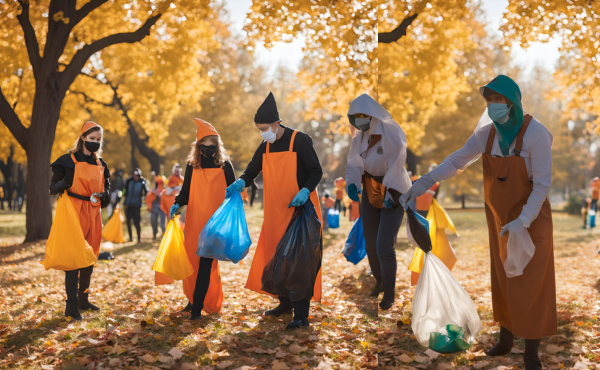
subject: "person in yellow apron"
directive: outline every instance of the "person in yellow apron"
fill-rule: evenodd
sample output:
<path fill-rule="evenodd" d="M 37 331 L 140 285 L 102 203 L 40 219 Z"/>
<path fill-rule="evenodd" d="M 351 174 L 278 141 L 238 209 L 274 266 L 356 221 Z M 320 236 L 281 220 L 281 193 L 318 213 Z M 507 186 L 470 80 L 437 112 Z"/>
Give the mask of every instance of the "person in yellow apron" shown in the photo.
<path fill-rule="evenodd" d="M 277 245 L 284 234 L 294 212 L 294 207 L 302 206 L 309 200 L 315 208 L 316 213 L 322 222 L 321 210 L 316 188 L 322 177 L 323 171 L 309 135 L 282 125 L 274 97 L 271 92 L 255 114 L 254 122 L 264 140 L 258 147 L 246 169 L 237 181 L 227 188 L 227 192 L 241 191 L 257 177 L 262 170 L 263 179 L 264 221 L 245 288 L 264 294 L 269 294 L 261 290 L 262 284 L 261 280 L 264 268 L 274 255 Z M 304 326 L 309 326 L 308 320 L 310 304 L 309 300 L 292 302 L 289 297 L 279 296 L 279 306 L 264 313 L 268 316 L 279 316 L 294 310 L 293 321 L 287 325 L 286 330 Z M 319 270 L 314 287 L 313 300 L 320 302 L 321 296 L 321 270 Z"/>
<path fill-rule="evenodd" d="M 401 199 L 403 205 L 411 198 L 420 196 L 436 182 L 450 178 L 462 171 L 479 157 L 483 155 L 485 206 L 490 245 L 492 299 L 494 320 L 500 324 L 500 341 L 486 353 L 490 356 L 500 356 L 510 353 L 515 335 L 525 339 L 524 363 L 527 370 L 541 369 L 538 353 L 540 339 L 557 333 L 557 322 L 553 244 L 553 225 L 550 205 L 547 198 L 550 190 L 552 170 L 552 151 L 553 136 L 542 124 L 530 115 L 523 112 L 520 89 L 516 83 L 507 76 L 500 75 L 479 90 L 486 101 L 487 107 L 473 134 L 462 148 L 452 154 L 431 172 L 419 179 Z M 511 232 L 521 235 L 527 231 L 536 249 L 520 276 L 506 277 L 505 262 L 510 258 L 507 253 L 507 246 Z"/>
<path fill-rule="evenodd" d="M 400 205 L 399 198 L 410 186 L 410 179 L 404 167 L 407 154 L 406 138 L 404 132 L 387 111 L 380 104 L 367 94 L 363 94 L 352 101 L 348 113 L 349 122 L 357 129 L 347 159 L 346 182 L 346 190 L 351 200 L 358 202 L 362 186 L 367 194 L 362 196 L 361 214 L 369 264 L 377 283 L 370 296 L 377 297 L 383 291 L 384 295 L 379 305 L 383 311 L 391 308 L 395 299 L 395 288 L 397 265 L 394 243 L 403 219 L 404 210 Z"/>
<path fill-rule="evenodd" d="M 188 305 L 182 310 L 186 312 L 191 311 L 191 320 L 200 320 L 202 309 L 210 313 L 219 311 L 222 304 L 223 296 L 219 266 L 217 260 L 210 258 L 200 257 L 196 255 L 200 233 L 210 218 L 221 205 L 225 199 L 226 187 L 235 181 L 235 173 L 226 150 L 217 131 L 210 123 L 194 118 L 197 127 L 196 140 L 188 156 L 183 185 L 181 189 L 169 211 L 169 218 L 172 219 L 179 207 L 187 205 L 184 242 L 188 257 L 194 269 L 194 273 L 183 281 L 184 292 L 189 301 Z"/>
<path fill-rule="evenodd" d="M 53 172 L 49 192 L 52 196 L 66 191 L 72 199 L 79 216 L 79 222 L 86 240 L 92 248 L 97 258 L 99 253 L 101 239 L 102 223 L 100 209 L 106 207 L 110 202 L 110 187 L 109 182 L 110 172 L 105 161 L 101 159 L 103 130 L 100 126 L 91 121 L 86 121 L 82 127 L 80 135 L 69 153 L 63 155 L 50 165 Z M 65 271 L 65 288 L 67 296 L 65 313 L 65 317 L 70 317 L 76 320 L 82 320 L 79 310 L 99 310 L 98 307 L 89 302 L 89 289 L 94 265 L 76 270 Z"/>

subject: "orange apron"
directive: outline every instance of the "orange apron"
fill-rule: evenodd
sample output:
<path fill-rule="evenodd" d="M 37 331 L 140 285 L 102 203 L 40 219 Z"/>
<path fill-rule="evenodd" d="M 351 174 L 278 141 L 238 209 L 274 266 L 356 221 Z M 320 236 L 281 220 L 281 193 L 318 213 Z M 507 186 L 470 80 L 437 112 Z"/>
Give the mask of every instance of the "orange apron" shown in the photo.
<path fill-rule="evenodd" d="M 557 322 L 553 244 L 553 227 L 550 203 L 545 200 L 537 217 L 531 224 L 528 231 L 535 246 L 535 253 L 521 276 L 507 278 L 503 264 L 507 254 L 508 233 L 501 238 L 499 234 L 503 226 L 518 218 L 532 191 L 533 186 L 529 179 L 524 159 L 520 157 L 523 141 L 523 137 L 532 118 L 527 114 L 516 139 L 515 155 L 508 157 L 492 157 L 491 152 L 496 132 L 492 126 L 483 158 L 485 206 L 490 239 L 492 299 L 494 320 L 517 336 L 527 339 L 540 339 L 557 333 Z"/>
<path fill-rule="evenodd" d="M 193 304 L 193 298 L 199 267 L 200 257 L 196 255 L 200 233 L 210 218 L 221 205 L 225 198 L 226 181 L 223 168 L 194 169 L 191 181 L 189 199 L 186 214 L 186 227 L 184 233 L 184 242 L 188 257 L 194 269 L 194 273 L 183 281 L 183 290 L 189 301 Z M 203 310 L 210 313 L 219 311 L 222 304 L 223 296 L 220 271 L 217 259 L 213 260 L 210 284 L 204 302 Z"/>
<path fill-rule="evenodd" d="M 147 195 L 146 196 L 146 203 L 149 211 L 151 212 L 152 210 L 152 205 L 157 196 L 154 192 L 155 191 L 149 191 Z M 164 188 L 164 180 L 160 179 L 157 179 L 157 186 L 155 190 L 156 190 L 160 195 Z"/>
<path fill-rule="evenodd" d="M 297 153 L 292 150 L 297 130 L 293 131 L 289 151 L 270 153 L 270 146 L 267 142 L 266 152 L 263 156 L 263 164 L 262 168 L 263 180 L 264 219 L 260 235 L 245 288 L 264 294 L 273 295 L 261 290 L 262 286 L 262 276 L 264 268 L 271 259 L 275 253 L 277 245 L 284 234 L 294 212 L 295 207 L 287 207 L 299 191 L 297 180 Z M 322 267 L 316 278 L 313 295 L 313 300 L 321 302 L 321 292 Z M 318 196 L 316 190 L 310 194 L 310 199 L 321 222 L 322 222 L 321 210 Z"/>
<path fill-rule="evenodd" d="M 101 211 L 101 202 L 93 203 L 88 200 L 77 199 L 77 195 L 89 199 L 93 193 L 104 193 L 104 168 L 97 157 L 97 165 L 92 165 L 85 162 L 78 162 L 72 152 L 71 157 L 75 165 L 73 183 L 68 192 L 72 199 L 79 216 L 79 219 L 84 236 L 86 240 L 92 248 L 97 258 L 98 257 L 100 248 L 102 228 Z"/>
<path fill-rule="evenodd" d="M 169 195 L 166 194 L 166 189 L 162 190 L 160 203 L 160 207 L 163 212 L 168 215 L 170 209 L 174 204 L 178 192 L 173 192 Z M 166 186 L 171 188 L 177 186 L 183 185 L 183 178 L 179 176 L 171 175 Z"/>

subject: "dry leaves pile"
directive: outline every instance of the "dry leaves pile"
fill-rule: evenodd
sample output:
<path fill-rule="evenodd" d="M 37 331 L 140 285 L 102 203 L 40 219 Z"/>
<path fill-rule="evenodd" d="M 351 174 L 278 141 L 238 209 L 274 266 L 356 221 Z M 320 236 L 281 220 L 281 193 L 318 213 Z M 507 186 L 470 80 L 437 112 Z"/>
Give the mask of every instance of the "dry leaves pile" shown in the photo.
<path fill-rule="evenodd" d="M 63 317 L 65 296 L 63 271 L 46 271 L 36 261 L 43 257 L 44 243 L 35 243 L 17 247 L 0 247 L 0 282 L 0 368 L 85 369 L 139 368 L 150 369 L 297 369 L 304 368 L 335 369 L 377 368 L 377 305 L 369 295 L 374 283 L 367 275 L 368 265 L 366 259 L 356 267 L 341 257 L 341 250 L 351 224 L 345 219 L 340 228 L 325 235 L 323 267 L 323 302 L 311 304 L 311 327 L 286 332 L 285 325 L 293 319 L 289 314 L 279 318 L 263 317 L 263 312 L 277 305 L 277 300 L 243 289 L 255 248 L 241 264 L 220 263 L 225 298 L 219 314 L 208 314 L 199 322 L 188 322 L 189 313 L 178 313 L 187 302 L 180 283 L 155 287 L 152 266 L 159 243 L 128 243 L 114 247 L 115 261 L 99 261 L 94 270 L 90 300 L 101 307 L 101 312 L 85 313 L 83 322 L 68 321 Z M 263 213 L 256 207 L 246 211 L 253 240 L 257 241 Z M 152 233 L 144 223 L 143 242 Z M 12 248 L 9 256 L 4 252 Z"/>

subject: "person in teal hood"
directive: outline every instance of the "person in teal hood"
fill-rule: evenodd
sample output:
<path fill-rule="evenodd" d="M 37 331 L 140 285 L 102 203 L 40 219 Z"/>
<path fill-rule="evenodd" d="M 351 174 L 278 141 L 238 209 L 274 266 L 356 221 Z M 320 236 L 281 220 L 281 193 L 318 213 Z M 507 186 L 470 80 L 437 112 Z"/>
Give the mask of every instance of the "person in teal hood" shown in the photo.
<path fill-rule="evenodd" d="M 450 178 L 461 172 L 481 156 L 483 160 L 485 210 L 489 233 L 492 298 L 494 321 L 500 323 L 500 341 L 487 352 L 487 356 L 502 356 L 510 353 L 515 335 L 525 339 L 524 361 L 526 370 L 542 370 L 538 350 L 541 338 L 557 334 L 557 327 L 552 214 L 547 197 L 550 191 L 552 172 L 552 134 L 537 120 L 523 111 L 520 88 L 512 79 L 503 75 L 499 75 L 479 90 L 487 105 L 473 134 L 463 147 L 449 156 L 437 167 L 414 183 L 400 199 L 402 205 L 426 192 L 433 184 Z"/>

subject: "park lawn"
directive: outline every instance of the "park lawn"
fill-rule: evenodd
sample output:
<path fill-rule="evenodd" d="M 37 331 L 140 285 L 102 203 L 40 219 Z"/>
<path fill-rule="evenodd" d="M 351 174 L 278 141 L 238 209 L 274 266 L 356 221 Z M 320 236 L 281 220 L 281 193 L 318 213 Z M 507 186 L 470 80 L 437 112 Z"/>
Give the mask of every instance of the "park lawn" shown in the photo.
<path fill-rule="evenodd" d="M 493 321 L 491 301 L 488 235 L 484 210 L 456 210 L 449 213 L 461 237 L 449 237 L 459 259 L 452 272 L 473 299 L 483 323 L 483 329 L 476 342 L 468 351 L 452 355 L 443 355 L 433 360 L 425 354 L 426 348 L 420 346 L 412 334 L 410 308 L 414 287 L 410 287 L 410 273 L 407 268 L 412 256 L 414 248 L 408 244 L 405 231 L 401 231 L 396 246 L 398 265 L 397 292 L 398 302 L 390 311 L 379 313 L 379 359 L 381 368 L 414 369 L 418 368 L 445 369 L 524 369 L 522 363 L 523 339 L 518 339 L 512 353 L 508 356 L 496 358 L 485 357 L 485 351 L 494 345 L 498 337 L 498 326 Z M 541 361 L 546 369 L 575 368 L 580 369 L 597 368 L 600 361 L 600 259 L 598 255 L 600 230 L 596 229 L 592 231 L 581 229 L 582 218 L 554 212 L 554 250 L 557 288 L 558 334 L 542 340 L 540 348 Z"/>
<path fill-rule="evenodd" d="M 261 313 L 277 304 L 277 300 L 243 289 L 254 252 L 255 243 L 248 256 L 239 265 L 220 263 L 224 293 L 224 302 L 220 313 L 207 314 L 198 324 L 187 321 L 188 314 L 177 313 L 187 303 L 180 282 L 155 288 L 152 267 L 159 243 L 152 241 L 148 214 L 143 215 L 142 243 L 126 243 L 114 246 L 115 261 L 99 261 L 93 274 L 90 300 L 102 308 L 96 313 L 85 312 L 83 322 L 67 322 L 64 318 L 64 272 L 54 270 L 45 271 L 37 261 L 43 258 L 45 242 L 21 244 L 24 219 L 19 214 L 6 234 L 0 235 L 0 368 L 7 369 L 84 369 L 92 363 L 97 367 L 166 368 L 178 369 L 205 368 L 234 369 L 246 365 L 248 369 L 271 368 L 314 368 L 342 368 L 377 367 L 377 308 L 375 300 L 368 295 L 374 284 L 368 273 L 367 259 L 355 266 L 347 262 L 340 253 L 351 223 L 343 219 L 340 228 L 324 234 L 323 297 L 321 304 L 311 303 L 311 326 L 294 331 L 284 331 L 285 325 L 292 319 L 291 315 L 265 319 Z M 259 204 L 246 211 L 253 243 L 257 242 L 262 222 L 262 211 Z M 9 214 L 0 214 L 3 219 L 12 219 Z"/>

